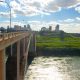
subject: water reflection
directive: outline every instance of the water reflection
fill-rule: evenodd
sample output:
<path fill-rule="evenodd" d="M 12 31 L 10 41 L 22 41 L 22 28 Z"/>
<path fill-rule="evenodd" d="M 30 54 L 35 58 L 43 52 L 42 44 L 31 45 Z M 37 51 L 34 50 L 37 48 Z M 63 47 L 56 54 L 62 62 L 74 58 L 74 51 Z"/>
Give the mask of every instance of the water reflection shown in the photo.
<path fill-rule="evenodd" d="M 80 80 L 80 57 L 37 57 L 39 58 L 35 58 L 29 68 L 27 74 L 26 72 L 25 80 Z"/>

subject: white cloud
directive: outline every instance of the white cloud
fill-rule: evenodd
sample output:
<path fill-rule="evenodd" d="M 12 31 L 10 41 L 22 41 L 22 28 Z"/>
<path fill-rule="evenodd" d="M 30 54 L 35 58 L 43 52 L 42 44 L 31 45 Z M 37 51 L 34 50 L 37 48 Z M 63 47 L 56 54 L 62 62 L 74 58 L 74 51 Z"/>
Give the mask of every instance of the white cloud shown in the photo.
<path fill-rule="evenodd" d="M 80 0 L 16 0 L 18 1 L 14 0 L 11 0 L 10 5 L 13 12 L 13 16 L 14 14 L 16 18 L 16 14 L 21 14 L 25 16 L 29 16 L 42 15 L 40 14 L 46 15 L 50 15 L 51 12 L 55 12 L 61 10 L 61 8 L 66 7 L 64 8 L 69 8 L 74 6 L 80 3 Z M 74 9 L 79 12 L 80 12 L 80 7 L 79 6 Z M 0 4 L 4 4 L 3 3 L 1 3 Z M 5 2 L 4 5 L 5 4 L 6 4 Z"/>
<path fill-rule="evenodd" d="M 9 6 L 11 6 L 12 4 L 11 5 L 8 2 L 5 2 L 5 0 L 2 0 L 3 2 L 0 2 L 0 9 L 4 9 L 0 11 L 0 15 L 1 17 L 9 18 L 10 17 L 10 7 Z M 11 7 L 11 15 L 13 18 L 17 17 L 16 13 L 14 11 L 13 7 Z M 16 10 L 18 7 L 16 6 Z M 2 13 L 1 11 L 3 11 Z M 14 4 L 14 3 L 13 3 Z M 17 5 L 17 4 L 16 5 Z M 13 5 L 14 6 L 14 5 Z"/>
<path fill-rule="evenodd" d="M 68 7 L 73 6 L 78 3 L 78 0 L 55 0 L 55 2 L 58 6 L 63 7 Z"/>
<path fill-rule="evenodd" d="M 1 0 L 4 2 L 0 2 L 0 6 L 8 7 L 7 6 L 7 5 L 4 0 Z"/>
<path fill-rule="evenodd" d="M 7 17 L 9 17 L 9 13 L 8 12 L 4 13 L 6 12 L 0 12 L 0 16 Z"/>
<path fill-rule="evenodd" d="M 0 16 L 2 17 L 9 18 L 10 16 L 10 12 L 0 12 Z M 11 13 L 11 17 L 14 17 L 15 19 L 16 15 L 12 10 Z"/>
<path fill-rule="evenodd" d="M 7 28 L 8 24 L 10 27 L 10 21 L 6 21 L 4 22 L 0 22 L 0 27 L 2 27 Z M 12 22 L 11 23 L 12 28 L 14 25 L 24 25 L 22 23 L 17 21 L 14 21 Z"/>
<path fill-rule="evenodd" d="M 73 33 L 80 33 L 80 23 L 67 23 L 65 24 L 64 22 L 63 24 L 59 24 L 61 25 L 60 28 L 60 29 L 66 31 L 64 32 Z"/>
<path fill-rule="evenodd" d="M 10 7 L 11 6 L 13 10 L 21 10 L 21 5 L 14 0 L 15 1 L 11 1 L 10 3 Z"/>
<path fill-rule="evenodd" d="M 28 21 L 29 24 L 32 23 L 36 24 L 37 23 L 41 24 L 40 23 L 42 22 L 38 21 Z"/>
<path fill-rule="evenodd" d="M 61 8 L 65 7 L 66 8 L 74 7 L 76 5 L 80 3 L 80 0 L 18 0 L 18 2 L 15 0 L 14 0 L 10 2 L 10 4 L 15 12 L 20 14 L 21 13 L 23 15 L 29 16 L 27 15 L 31 16 L 43 14 L 45 15 L 49 15 L 51 11 L 52 12 L 53 12 L 61 10 Z"/>
<path fill-rule="evenodd" d="M 76 17 L 76 19 L 80 21 L 80 17 Z"/>
<path fill-rule="evenodd" d="M 70 23 L 74 21 L 74 19 L 67 19 L 62 22 L 65 22 Z"/>
<path fill-rule="evenodd" d="M 80 13 L 80 6 L 79 6 L 75 8 L 76 11 Z"/>

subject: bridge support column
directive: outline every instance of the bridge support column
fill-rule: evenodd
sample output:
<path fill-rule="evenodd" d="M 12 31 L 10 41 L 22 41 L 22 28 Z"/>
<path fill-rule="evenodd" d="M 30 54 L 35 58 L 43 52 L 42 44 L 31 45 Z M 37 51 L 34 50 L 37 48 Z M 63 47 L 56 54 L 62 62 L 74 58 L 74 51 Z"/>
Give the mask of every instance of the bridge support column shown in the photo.
<path fill-rule="evenodd" d="M 22 50 L 23 48 L 22 53 L 23 53 L 22 58 L 23 56 L 22 65 L 22 79 L 24 80 L 25 70 L 25 57 L 26 59 L 25 50 L 25 38 L 22 39 L 22 46 L 23 46 Z"/>
<path fill-rule="evenodd" d="M 5 80 L 5 50 L 3 49 L 4 50 L 0 50 L 0 80 Z"/>
<path fill-rule="evenodd" d="M 25 79 L 24 78 L 25 66 L 25 39 L 23 38 L 20 42 L 20 74 L 21 80 Z"/>
<path fill-rule="evenodd" d="M 34 33 L 33 33 L 32 37 L 31 37 L 29 50 L 30 54 L 30 56 L 37 56 L 36 53 L 36 37 Z"/>
<path fill-rule="evenodd" d="M 6 62 L 6 80 L 17 80 L 17 43 L 11 44 L 12 45 L 12 48 L 11 48 L 11 45 L 9 49 L 10 49 L 8 53 L 9 55 L 8 55 L 8 58 Z M 8 49 L 7 49 L 8 52 Z M 12 50 L 12 51 L 11 51 Z M 10 53 L 9 53 L 10 52 Z M 12 53 L 11 52 L 12 52 Z"/>
<path fill-rule="evenodd" d="M 20 80 L 20 41 L 18 41 L 17 44 L 17 80 Z"/>
<path fill-rule="evenodd" d="M 27 71 L 28 65 L 28 59 L 27 61 L 28 57 L 29 46 L 29 42 L 27 37 L 24 38 L 24 43 L 25 53 L 24 53 L 25 65 L 24 75 L 24 77 Z"/>
<path fill-rule="evenodd" d="M 24 59 L 24 75 L 25 77 L 26 68 L 27 64 L 26 66 L 27 63 L 26 62 L 26 55 L 27 57 L 26 52 L 25 46 L 26 48 L 26 41 L 24 37 L 23 42 L 23 47 Z"/>

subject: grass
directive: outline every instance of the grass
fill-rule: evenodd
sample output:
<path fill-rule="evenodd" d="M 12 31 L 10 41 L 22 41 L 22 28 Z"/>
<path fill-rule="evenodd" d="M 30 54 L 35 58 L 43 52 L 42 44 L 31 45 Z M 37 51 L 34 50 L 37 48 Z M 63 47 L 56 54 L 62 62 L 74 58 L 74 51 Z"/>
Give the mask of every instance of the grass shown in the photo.
<path fill-rule="evenodd" d="M 39 36 L 39 35 L 36 37 L 37 41 L 37 47 L 42 48 L 80 48 L 80 38 L 78 37 L 65 37 L 63 42 L 61 39 L 62 38 L 57 37 L 51 37 L 47 36 L 49 37 L 45 36 Z"/>

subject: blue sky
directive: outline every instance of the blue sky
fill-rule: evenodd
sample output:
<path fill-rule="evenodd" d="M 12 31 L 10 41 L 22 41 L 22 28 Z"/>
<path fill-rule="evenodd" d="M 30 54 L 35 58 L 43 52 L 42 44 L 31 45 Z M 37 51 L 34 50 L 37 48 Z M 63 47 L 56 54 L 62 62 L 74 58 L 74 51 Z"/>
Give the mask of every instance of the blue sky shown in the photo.
<path fill-rule="evenodd" d="M 11 8 L 11 10 L 12 18 L 11 16 L 12 22 L 12 27 L 17 24 L 19 25 L 30 24 L 32 29 L 36 30 L 40 30 L 42 26 L 43 27 L 45 27 L 49 28 L 47 27 L 52 26 L 54 31 L 56 25 L 59 24 L 60 24 L 60 29 L 65 31 L 66 32 L 73 32 L 77 33 L 76 32 L 80 33 L 80 0 L 0 0 L 1 1 L 2 1 L 4 2 L 0 2 L 0 26 L 4 26 L 5 27 L 10 24 L 9 23 L 10 10 L 7 4 L 8 3 Z"/>

